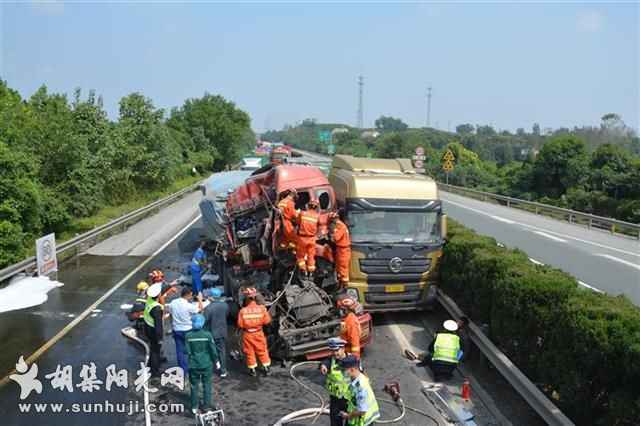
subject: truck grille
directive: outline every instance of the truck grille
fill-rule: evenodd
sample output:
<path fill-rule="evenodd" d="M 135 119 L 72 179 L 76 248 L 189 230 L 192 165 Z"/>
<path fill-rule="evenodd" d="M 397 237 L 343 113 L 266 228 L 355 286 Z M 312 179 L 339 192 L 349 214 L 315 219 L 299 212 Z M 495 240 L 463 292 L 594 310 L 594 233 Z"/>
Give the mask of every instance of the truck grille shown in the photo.
<path fill-rule="evenodd" d="M 398 258 L 371 258 L 367 259 L 360 259 L 360 268 L 362 272 L 369 275 L 369 281 L 381 279 L 386 280 L 398 280 L 419 281 L 420 277 L 423 273 L 427 272 L 431 263 L 431 258 L 406 258 L 402 259 Z"/>

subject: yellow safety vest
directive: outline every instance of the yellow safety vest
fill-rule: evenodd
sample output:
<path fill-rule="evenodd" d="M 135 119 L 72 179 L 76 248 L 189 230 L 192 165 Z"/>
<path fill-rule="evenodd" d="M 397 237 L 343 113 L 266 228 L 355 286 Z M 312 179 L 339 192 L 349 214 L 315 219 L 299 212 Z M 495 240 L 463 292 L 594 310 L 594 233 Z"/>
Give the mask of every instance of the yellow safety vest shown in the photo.
<path fill-rule="evenodd" d="M 432 359 L 434 361 L 442 361 L 457 364 L 458 362 L 458 354 L 460 350 L 460 339 L 458 335 L 449 333 L 438 333 L 436 337 Z"/>
<path fill-rule="evenodd" d="M 359 383 L 354 385 L 354 381 L 350 383 L 350 389 L 351 395 L 348 401 L 347 411 L 350 413 L 357 410 L 357 397 L 359 392 L 366 391 L 367 401 L 366 401 L 368 409 L 364 415 L 357 418 L 350 419 L 347 424 L 349 426 L 367 426 L 373 424 L 380 416 L 378 404 L 368 378 L 363 374 L 361 372 Z"/>
<path fill-rule="evenodd" d="M 329 395 L 339 399 L 350 399 L 350 393 L 349 382 L 343 371 L 339 366 L 335 359 L 332 356 L 330 368 L 326 376 L 325 387 L 329 394 Z"/>
<path fill-rule="evenodd" d="M 145 323 L 150 327 L 154 328 L 155 326 L 155 321 L 153 317 L 151 315 L 151 310 L 157 306 L 160 306 L 162 310 L 162 306 L 158 301 L 151 298 L 146 299 L 146 304 L 143 313 L 143 318 Z"/>

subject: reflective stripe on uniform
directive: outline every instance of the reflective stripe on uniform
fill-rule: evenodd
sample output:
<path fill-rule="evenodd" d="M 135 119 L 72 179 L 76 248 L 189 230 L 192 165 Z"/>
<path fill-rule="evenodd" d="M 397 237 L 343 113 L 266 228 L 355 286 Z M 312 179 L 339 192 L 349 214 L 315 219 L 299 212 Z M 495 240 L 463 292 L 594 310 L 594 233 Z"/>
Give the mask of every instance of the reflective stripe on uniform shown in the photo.
<path fill-rule="evenodd" d="M 458 335 L 449 333 L 437 333 L 434 345 L 434 349 L 432 359 L 434 361 L 442 361 L 457 364 L 458 362 L 458 355 L 460 348 L 460 339 Z"/>

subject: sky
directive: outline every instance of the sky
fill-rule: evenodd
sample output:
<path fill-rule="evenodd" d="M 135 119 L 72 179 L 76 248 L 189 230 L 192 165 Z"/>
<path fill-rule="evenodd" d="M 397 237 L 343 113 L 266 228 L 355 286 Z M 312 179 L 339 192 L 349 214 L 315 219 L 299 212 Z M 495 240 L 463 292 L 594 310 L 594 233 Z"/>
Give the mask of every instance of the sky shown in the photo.
<path fill-rule="evenodd" d="M 258 3 L 170 2 L 48 2 L 0 3 L 0 77 L 27 98 L 44 83 L 51 91 L 71 94 L 76 87 L 101 94 L 110 117 L 117 120 L 119 98 L 132 92 L 143 92 L 160 108 L 178 107 L 188 98 L 201 96 L 206 92 L 223 95 L 251 114 L 253 130 L 276 129 L 308 118 L 354 125 L 357 119 L 358 75 L 364 76 L 364 123 L 369 127 L 381 115 L 397 116 L 415 128 L 426 125 L 427 87 L 432 87 L 431 126 L 446 130 L 461 123 L 490 124 L 499 129 L 530 128 L 535 121 L 544 129 L 599 124 L 601 115 L 612 111 L 620 114 L 628 125 L 638 129 L 640 119 L 639 66 L 640 47 L 639 34 L 640 13 L 638 3 L 483 2 L 447 3 L 407 2 L 402 3 L 280 2 Z"/>

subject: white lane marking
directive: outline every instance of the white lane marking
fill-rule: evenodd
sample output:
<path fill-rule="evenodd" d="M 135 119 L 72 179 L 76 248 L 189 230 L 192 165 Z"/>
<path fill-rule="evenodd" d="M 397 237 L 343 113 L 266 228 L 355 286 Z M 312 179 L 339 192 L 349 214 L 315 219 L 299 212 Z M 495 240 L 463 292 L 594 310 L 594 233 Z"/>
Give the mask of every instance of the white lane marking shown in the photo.
<path fill-rule="evenodd" d="M 578 280 L 579 285 L 580 285 L 591 290 L 599 293 L 604 294 L 605 292 L 582 281 Z"/>
<path fill-rule="evenodd" d="M 186 231 L 202 217 L 199 213 L 198 216 L 182 229 L 168 241 L 159 248 L 110 289 L 90 306 L 69 323 L 60 331 L 45 343 L 26 359 L 27 364 L 31 365 L 34 362 L 63 337 L 84 319 L 105 300 L 109 297 L 125 283 L 130 279 L 139 271 L 143 268 L 154 258 Z M 10 381 L 9 375 L 15 373 L 12 370 L 9 374 L 0 380 L 0 388 Z M 145 412 L 148 412 L 147 408 L 145 405 Z"/>
<path fill-rule="evenodd" d="M 501 216 L 490 215 L 490 217 L 496 220 L 509 224 L 515 224 L 516 222 L 505 218 L 499 217 Z"/>
<path fill-rule="evenodd" d="M 640 253 L 636 253 L 621 249 L 594 242 L 569 235 L 560 233 L 537 227 L 532 225 L 524 224 L 520 223 L 519 225 L 523 226 L 523 227 L 544 232 L 577 241 L 587 244 L 633 256 L 640 257 Z M 443 200 L 447 203 L 449 203 L 465 209 L 467 209 L 489 217 L 492 215 L 478 209 L 472 208 L 464 205 L 460 203 L 448 200 Z"/>
<path fill-rule="evenodd" d="M 529 257 L 529 260 L 533 263 L 537 265 L 545 266 L 543 265 L 545 264 L 541 262 Z"/>
<path fill-rule="evenodd" d="M 534 231 L 534 233 L 535 233 L 546 238 L 559 242 L 565 243 L 568 241 L 552 235 L 551 235 L 541 231 Z"/>
<path fill-rule="evenodd" d="M 415 348 L 409 343 L 406 337 L 396 322 L 390 321 L 387 325 L 395 338 L 402 348 L 409 349 L 415 352 Z"/>
<path fill-rule="evenodd" d="M 611 260 L 621 263 L 640 270 L 640 265 L 621 259 L 611 255 L 605 254 L 597 254 L 597 256 L 604 257 Z"/>

